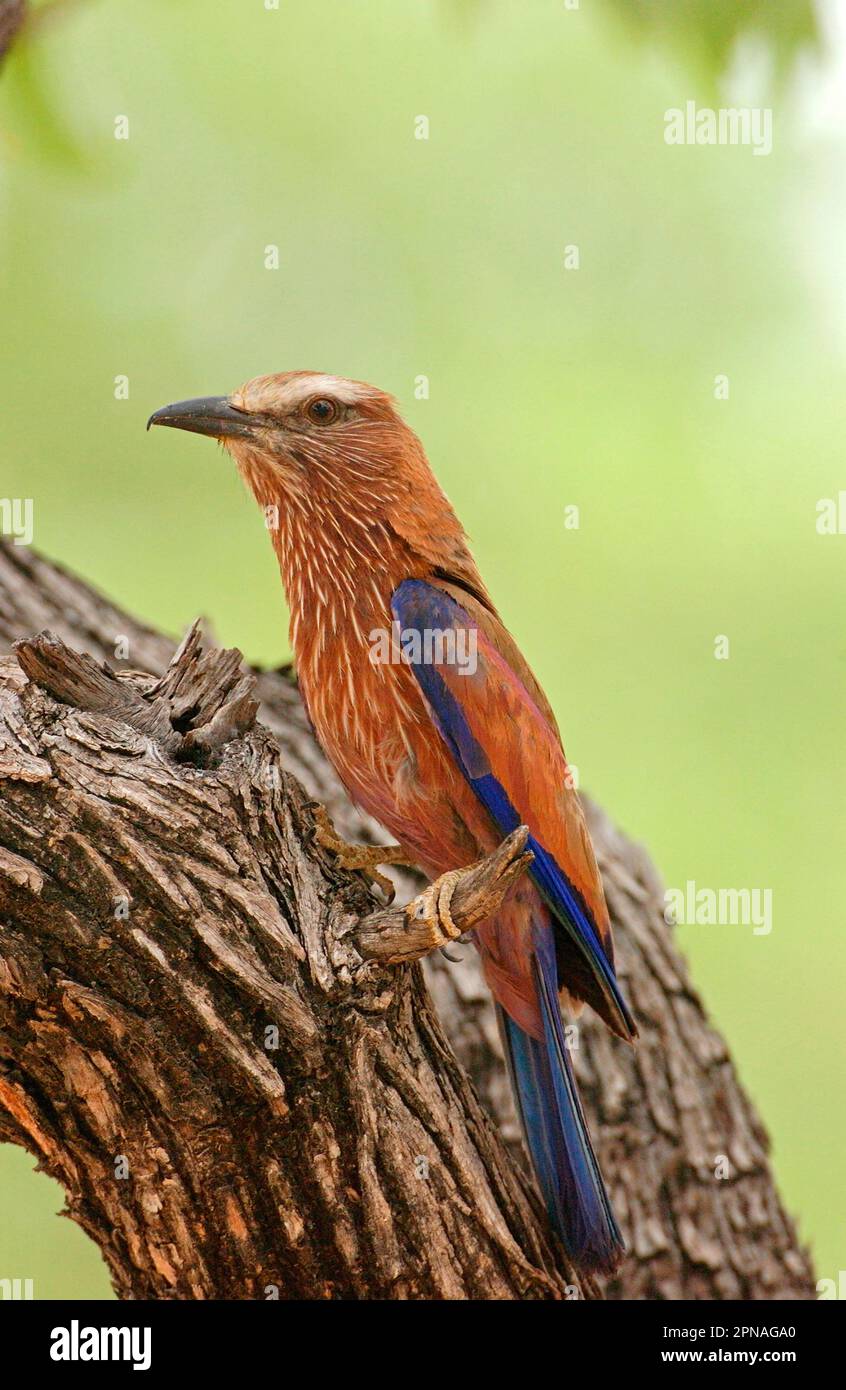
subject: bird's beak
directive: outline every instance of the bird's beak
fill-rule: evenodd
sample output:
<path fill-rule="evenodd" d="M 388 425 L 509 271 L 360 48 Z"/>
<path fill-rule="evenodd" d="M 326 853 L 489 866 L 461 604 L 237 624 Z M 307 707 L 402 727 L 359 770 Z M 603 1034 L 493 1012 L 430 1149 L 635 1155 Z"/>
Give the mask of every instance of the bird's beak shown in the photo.
<path fill-rule="evenodd" d="M 234 408 L 226 396 L 190 399 L 165 406 L 153 413 L 147 423 L 147 429 L 154 425 L 167 426 L 218 438 L 239 437 L 250 437 L 261 422 L 254 416 Z"/>

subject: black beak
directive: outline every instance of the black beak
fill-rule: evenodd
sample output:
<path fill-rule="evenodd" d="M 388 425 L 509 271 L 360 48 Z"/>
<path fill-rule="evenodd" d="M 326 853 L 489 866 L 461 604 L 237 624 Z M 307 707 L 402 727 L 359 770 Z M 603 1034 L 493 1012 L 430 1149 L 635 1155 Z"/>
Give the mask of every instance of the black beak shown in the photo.
<path fill-rule="evenodd" d="M 250 437 L 260 421 L 246 412 L 236 410 L 225 396 L 190 399 L 165 406 L 153 413 L 147 423 L 147 430 L 153 425 L 167 426 L 218 438 L 237 437 Z"/>

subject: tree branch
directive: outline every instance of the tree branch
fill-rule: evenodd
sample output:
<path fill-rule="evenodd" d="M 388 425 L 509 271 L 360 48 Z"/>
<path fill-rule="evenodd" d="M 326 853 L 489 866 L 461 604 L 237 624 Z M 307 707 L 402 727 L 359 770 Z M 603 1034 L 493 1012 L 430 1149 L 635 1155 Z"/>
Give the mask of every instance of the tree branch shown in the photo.
<path fill-rule="evenodd" d="M 0 1136 L 26 1145 L 65 1186 L 70 1213 L 98 1241 L 121 1296 L 186 1297 L 281 1297 L 556 1298 L 597 1292 L 579 1284 L 552 1240 L 522 1162 L 493 1017 L 472 949 L 460 942 L 458 965 L 435 953 L 423 965 L 453 1046 L 499 1128 L 491 1126 L 428 1003 L 419 968 L 381 963 L 424 948 L 431 924 L 414 940 L 414 910 L 376 908 L 361 879 L 340 873 L 313 843 L 310 797 L 324 802 L 345 839 L 376 838 L 376 828 L 353 810 L 312 739 L 288 672 L 240 673 L 237 653 L 203 652 L 193 629 L 172 665 L 173 646 L 55 567 L 13 544 L 0 544 L 0 638 L 7 644 L 45 626 L 91 655 L 82 660 L 54 639 L 25 640 L 0 669 Z M 773 1187 L 763 1129 L 737 1081 L 725 1044 L 708 1024 L 665 923 L 661 887 L 645 855 L 588 806 L 615 927 L 621 971 L 642 1031 L 637 1049 L 623 1048 L 589 1017 L 581 1020 L 575 1061 L 600 1159 L 632 1251 L 607 1297 L 812 1297 L 813 1273 Z M 524 866 L 519 831 L 454 887 L 451 912 L 461 929 Z M 400 875 L 406 898 L 420 892 L 420 880 Z M 256 701 L 273 735 L 252 722 Z M 727 1178 L 714 1177 L 720 1155 L 727 1159 Z"/>
<path fill-rule="evenodd" d="M 521 826 L 511 833 L 492 854 L 456 875 L 445 875 L 413 898 L 404 908 L 386 908 L 372 912 L 362 919 L 357 930 L 357 948 L 364 958 L 386 964 L 401 964 L 416 961 L 451 943 L 494 912 L 499 906 L 508 890 L 532 860 L 533 855 L 525 850 L 528 837 L 528 827 Z M 447 925 L 443 921 L 441 885 L 448 879 L 450 894 Z"/>

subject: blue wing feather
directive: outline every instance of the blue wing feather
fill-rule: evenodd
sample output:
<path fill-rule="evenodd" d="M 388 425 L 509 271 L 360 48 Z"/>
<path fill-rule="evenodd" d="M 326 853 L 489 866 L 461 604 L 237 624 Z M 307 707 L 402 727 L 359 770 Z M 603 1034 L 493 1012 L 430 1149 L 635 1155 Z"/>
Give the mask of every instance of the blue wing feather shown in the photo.
<path fill-rule="evenodd" d="M 447 684 L 436 663 L 410 659 L 409 663 L 426 699 L 431 714 L 460 771 L 490 815 L 503 838 L 521 823 L 521 817 L 498 778 L 492 773 L 488 756 L 473 732 L 458 698 Z M 636 1027 L 598 933 L 581 899 L 556 859 L 532 833 L 527 846 L 535 857 L 528 871 L 555 918 L 582 954 L 627 1036 L 636 1036 Z M 447 593 L 426 581 L 413 579 L 402 582 L 392 595 L 392 611 L 402 630 L 419 634 L 418 650 L 424 651 L 424 633 L 476 626 L 467 611 Z"/>
<path fill-rule="evenodd" d="M 497 1004 L 505 1052 L 528 1147 L 551 1221 L 580 1269 L 610 1274 L 616 1268 L 625 1249 L 592 1148 L 567 1048 L 559 1006 L 555 939 L 547 919 L 532 922 L 532 966 L 542 1029 L 540 1037 L 530 1036 Z M 414 644 L 408 643 L 407 655 L 432 717 L 458 768 L 503 836 L 515 829 L 522 819 L 498 777 L 493 773 L 488 755 L 472 729 L 464 707 L 435 664 L 414 658 Z M 612 1010 L 632 1034 L 635 1029 L 597 930 L 580 897 L 553 855 L 530 833 L 528 844 L 535 857 L 528 871 L 555 919 L 572 939 L 594 973 Z M 425 652 L 425 633 L 471 626 L 472 619 L 457 601 L 440 589 L 421 580 L 407 580 L 392 595 L 392 610 L 403 632 L 418 635 L 417 652 Z"/>

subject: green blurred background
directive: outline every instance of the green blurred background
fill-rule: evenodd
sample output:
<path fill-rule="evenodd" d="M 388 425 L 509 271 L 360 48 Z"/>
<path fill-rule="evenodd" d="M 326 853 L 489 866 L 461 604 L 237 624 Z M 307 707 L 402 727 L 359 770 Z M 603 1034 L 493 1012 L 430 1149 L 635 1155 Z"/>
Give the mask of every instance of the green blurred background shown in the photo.
<path fill-rule="evenodd" d="M 471 534 L 483 574 L 554 703 L 582 782 L 651 853 L 669 884 L 772 888 L 774 927 L 767 937 L 740 925 L 680 928 L 695 977 L 770 1131 L 782 1191 L 827 1278 L 846 1265 L 841 1171 L 846 1122 L 843 1103 L 844 887 L 842 766 L 844 535 L 817 534 L 816 504 L 844 488 L 846 285 L 843 268 L 846 125 L 842 5 L 815 44 L 807 4 L 641 3 L 549 0 L 313 1 L 267 9 L 263 0 L 93 0 L 47 6 L 0 71 L 4 380 L 2 495 L 35 499 L 35 544 L 156 625 L 178 634 L 198 612 L 257 663 L 287 658 L 287 617 L 262 519 L 228 461 L 205 440 L 143 429 L 150 410 L 176 398 L 224 392 L 257 373 L 306 367 L 367 379 L 395 393 Z M 20 1150 L 0 1149 L 0 1277 L 34 1277 L 36 1297 L 105 1297 L 110 1284 L 94 1246 L 58 1212 L 62 1193 Z M 668 147 L 662 138 L 666 108 L 731 103 L 774 106 L 774 152 L 764 159 L 747 147 Z M 717 635 L 730 637 L 730 660 L 714 659 Z M 129 400 L 114 399 L 114 378 L 127 375 Z M 129 117 L 129 140 L 113 138 L 119 115 Z M 719 374 L 729 376 L 729 400 L 714 398 Z M 415 139 L 417 116 L 429 117 L 429 140 Z M 430 379 L 429 400 L 414 399 L 419 375 Z M 279 269 L 265 268 L 266 246 L 278 246 Z M 567 270 L 564 251 L 575 244 L 581 265 Z M 575 503 L 581 527 L 564 526 Z"/>

